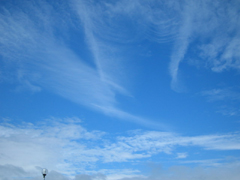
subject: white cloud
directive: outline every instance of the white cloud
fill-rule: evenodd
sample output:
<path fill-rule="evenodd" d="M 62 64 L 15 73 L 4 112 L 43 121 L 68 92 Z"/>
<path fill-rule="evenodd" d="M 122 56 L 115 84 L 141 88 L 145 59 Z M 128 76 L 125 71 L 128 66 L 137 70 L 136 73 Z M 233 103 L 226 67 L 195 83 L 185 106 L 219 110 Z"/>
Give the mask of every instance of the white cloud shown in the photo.
<path fill-rule="evenodd" d="M 8 124 L 1 126 L 1 144 L 3 145 L 1 149 L 1 164 L 12 164 L 16 166 L 24 167 L 24 169 L 31 169 L 36 166 L 49 167 L 49 169 L 56 169 L 61 172 L 68 173 L 75 172 L 76 169 L 73 166 L 74 163 L 79 162 L 79 157 L 81 160 L 81 162 L 95 162 L 96 158 L 89 153 L 89 155 L 83 155 L 87 153 L 85 145 L 76 141 L 84 141 L 86 140 L 90 142 L 94 141 L 98 139 L 102 136 L 102 132 L 95 131 L 89 132 L 76 123 L 60 123 L 55 121 L 51 122 L 52 121 L 37 125 L 26 125 L 18 127 Z M 72 162 L 70 163 L 64 162 L 67 160 Z M 82 153 L 82 157 L 80 157 Z"/>
<path fill-rule="evenodd" d="M 36 166 L 47 167 L 51 170 L 55 170 L 65 174 L 72 175 L 78 172 L 83 172 L 93 168 L 98 169 L 95 163 L 128 162 L 146 159 L 158 154 L 164 154 L 173 155 L 173 160 L 177 156 L 183 158 L 188 155 L 185 153 L 176 152 L 176 148 L 180 146 L 185 148 L 194 147 L 198 147 L 207 150 L 240 150 L 240 135 L 237 133 L 233 134 L 211 135 L 187 137 L 168 132 L 150 131 L 135 131 L 126 136 L 118 136 L 111 134 L 109 140 L 107 133 L 96 131 L 88 131 L 75 121 L 67 119 L 63 120 L 57 119 L 52 119 L 38 124 L 24 124 L 20 126 L 15 126 L 8 123 L 2 124 L 0 128 L 1 132 L 0 137 L 1 144 L 0 153 L 0 159 L 1 165 L 10 164 L 16 166 L 21 167 L 25 170 L 33 171 Z"/>
<path fill-rule="evenodd" d="M 125 143 L 126 143 L 136 151 L 145 151 L 151 154 L 162 152 L 167 153 L 171 153 L 175 146 L 197 146 L 202 147 L 207 150 L 239 150 L 240 148 L 240 142 L 239 135 L 238 133 L 218 135 L 210 135 L 200 136 L 186 137 L 167 132 L 150 131 L 148 132 L 143 132 L 131 137 L 123 137 L 119 139 Z"/>
<path fill-rule="evenodd" d="M 238 31 L 240 24 L 238 20 L 239 14 L 238 7 L 239 3 L 238 1 L 234 1 L 226 3 L 215 3 L 207 4 L 207 0 L 204 5 L 205 11 L 205 19 L 209 18 L 208 19 L 203 29 L 205 29 L 205 35 L 202 34 L 202 39 L 203 37 L 204 43 L 200 47 L 201 52 L 202 60 L 207 61 L 207 66 L 211 68 L 215 72 L 222 72 L 229 69 L 239 69 L 239 58 L 240 60 L 239 51 L 239 41 L 240 35 Z M 218 15 L 213 12 L 218 12 Z M 209 39 L 206 41 L 204 40 Z"/>
<path fill-rule="evenodd" d="M 187 157 L 189 155 L 186 153 L 177 153 L 177 159 L 183 159 Z"/>

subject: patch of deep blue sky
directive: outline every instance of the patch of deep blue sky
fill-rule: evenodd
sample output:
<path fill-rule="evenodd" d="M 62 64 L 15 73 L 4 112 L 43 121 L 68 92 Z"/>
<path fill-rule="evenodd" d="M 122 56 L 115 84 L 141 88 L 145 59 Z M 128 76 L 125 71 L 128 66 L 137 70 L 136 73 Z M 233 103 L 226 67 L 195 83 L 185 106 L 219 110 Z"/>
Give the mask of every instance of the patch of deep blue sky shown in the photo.
<path fill-rule="evenodd" d="M 35 123 L 51 117 L 63 118 L 68 117 L 77 117 L 82 119 L 84 127 L 90 130 L 100 130 L 117 136 L 133 129 L 168 131 L 176 132 L 185 136 L 232 133 L 239 130 L 239 102 L 240 98 L 239 87 L 239 42 L 240 36 L 238 32 L 240 25 L 233 19 L 237 17 L 237 1 L 216 4 L 207 1 L 195 2 L 189 2 L 162 3 L 158 1 L 115 2 L 73 1 L 59 2 L 35 1 L 2 1 L 0 30 L 2 34 L 1 42 L 1 69 L 0 117 L 11 119 L 10 123 L 17 124 L 24 122 L 30 122 Z M 230 151 L 204 151 L 200 148 L 186 146 L 175 148 L 181 153 L 186 153 L 185 160 L 198 159 L 217 159 L 224 156 L 239 156 L 238 150 Z M 176 160 L 176 153 L 169 155 L 162 153 L 151 156 L 150 161 Z M 162 124 L 158 127 L 153 127 L 152 122 Z M 199 10 L 197 15 L 192 10 Z M 139 122 L 144 118 L 144 123 Z M 117 141 L 109 138 L 112 142 Z"/>

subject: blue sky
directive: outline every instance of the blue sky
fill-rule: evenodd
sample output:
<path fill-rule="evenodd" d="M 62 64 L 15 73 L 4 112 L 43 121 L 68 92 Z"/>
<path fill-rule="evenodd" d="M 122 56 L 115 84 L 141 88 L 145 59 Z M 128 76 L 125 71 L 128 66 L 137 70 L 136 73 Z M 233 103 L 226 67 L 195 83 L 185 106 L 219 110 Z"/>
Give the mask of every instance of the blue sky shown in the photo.
<path fill-rule="evenodd" d="M 234 180 L 239 177 L 240 159 L 240 119 L 240 86 L 239 82 L 240 58 L 240 2 L 236 0 L 226 1 L 194 0 L 170 0 L 165 2 L 158 0 L 107 1 L 85 0 L 50 1 L 42 0 L 1 0 L 0 5 L 0 78 L 0 175 L 4 180 L 21 179 L 41 179 L 41 168 L 49 168 L 48 179 L 96 180 L 94 179 L 108 180 L 197 179 L 229 179 Z"/>

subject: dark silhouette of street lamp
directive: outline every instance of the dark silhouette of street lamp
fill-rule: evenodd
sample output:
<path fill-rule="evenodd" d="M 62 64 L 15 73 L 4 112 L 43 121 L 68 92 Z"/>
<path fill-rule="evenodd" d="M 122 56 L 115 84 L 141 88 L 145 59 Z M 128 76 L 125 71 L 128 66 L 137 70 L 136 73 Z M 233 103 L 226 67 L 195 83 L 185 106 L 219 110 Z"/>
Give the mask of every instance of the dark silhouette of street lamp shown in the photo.
<path fill-rule="evenodd" d="M 42 173 L 44 180 L 45 180 L 45 176 L 47 175 L 48 171 L 45 167 L 43 170 L 42 168 Z"/>

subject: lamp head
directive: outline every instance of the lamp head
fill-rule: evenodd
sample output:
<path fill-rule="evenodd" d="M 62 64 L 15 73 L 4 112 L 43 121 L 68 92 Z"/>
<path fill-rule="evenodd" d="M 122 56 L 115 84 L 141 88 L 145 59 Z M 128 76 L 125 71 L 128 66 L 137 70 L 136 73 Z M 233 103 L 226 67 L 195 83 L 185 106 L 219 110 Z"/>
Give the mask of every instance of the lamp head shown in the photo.
<path fill-rule="evenodd" d="M 47 176 L 48 170 L 45 168 L 42 169 L 42 174 L 45 179 L 46 174 Z"/>

